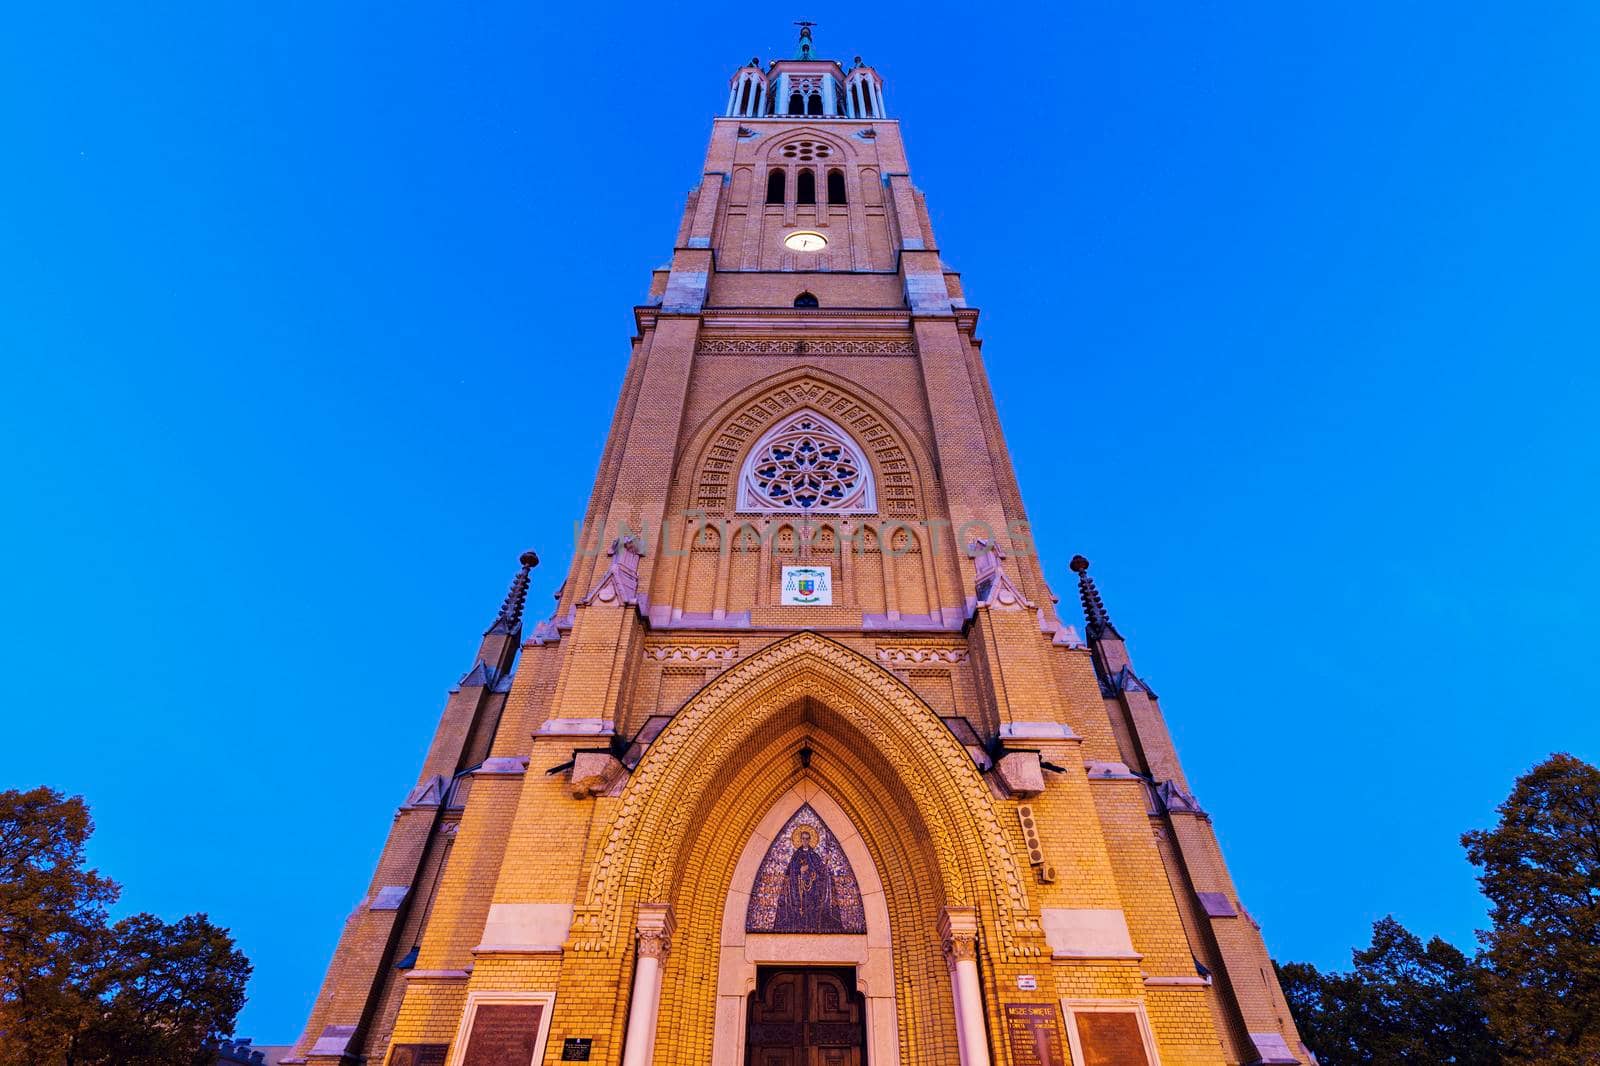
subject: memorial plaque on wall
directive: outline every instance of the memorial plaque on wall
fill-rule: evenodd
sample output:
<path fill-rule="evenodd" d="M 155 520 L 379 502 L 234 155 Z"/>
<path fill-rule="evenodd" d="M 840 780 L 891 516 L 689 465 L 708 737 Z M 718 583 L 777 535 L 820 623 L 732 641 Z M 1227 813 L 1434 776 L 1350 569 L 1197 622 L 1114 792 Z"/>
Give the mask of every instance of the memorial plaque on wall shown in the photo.
<path fill-rule="evenodd" d="M 389 1060 L 389 1066 L 446 1066 L 448 1044 L 399 1044 L 394 1047 Z"/>
<path fill-rule="evenodd" d="M 592 1042 L 592 1038 L 565 1038 L 563 1045 L 561 1061 L 590 1061 Z"/>
<path fill-rule="evenodd" d="M 543 1004 L 482 1004 L 476 1010 L 461 1066 L 528 1066 L 533 1060 L 543 1008 Z"/>
<path fill-rule="evenodd" d="M 1076 1013 L 1076 1026 L 1085 1066 L 1149 1066 L 1138 1018 L 1134 1012 L 1095 1012 Z"/>
<path fill-rule="evenodd" d="M 1012 1054 L 1012 1062 L 1018 1066 L 1069 1066 L 1058 1021 L 1057 1006 L 1052 1003 L 1012 1003 L 1005 1005 L 1005 1025 Z"/>

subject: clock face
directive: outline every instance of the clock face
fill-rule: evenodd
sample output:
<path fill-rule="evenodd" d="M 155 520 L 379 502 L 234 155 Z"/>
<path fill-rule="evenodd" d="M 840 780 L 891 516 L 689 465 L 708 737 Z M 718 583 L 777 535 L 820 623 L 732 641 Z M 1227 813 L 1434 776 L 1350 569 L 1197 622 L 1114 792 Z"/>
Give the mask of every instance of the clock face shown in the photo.
<path fill-rule="evenodd" d="M 785 236 L 784 245 L 791 250 L 803 252 L 814 252 L 819 251 L 827 245 L 827 239 L 822 234 L 812 231 L 797 231 Z"/>

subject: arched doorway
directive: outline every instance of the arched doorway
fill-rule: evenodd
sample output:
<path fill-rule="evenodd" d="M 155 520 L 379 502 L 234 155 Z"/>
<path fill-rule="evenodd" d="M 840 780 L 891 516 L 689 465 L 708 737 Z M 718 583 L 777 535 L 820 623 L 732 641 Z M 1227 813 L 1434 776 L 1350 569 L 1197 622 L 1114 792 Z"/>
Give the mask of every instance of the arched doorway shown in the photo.
<path fill-rule="evenodd" d="M 795 968 L 760 967 L 755 990 L 750 993 L 746 1030 L 746 1066 L 866 1066 L 864 999 L 856 989 L 854 969 L 813 967 Z"/>
<path fill-rule="evenodd" d="M 757 973 L 754 992 L 750 992 L 750 1010 L 746 1028 L 746 1066 L 865 1066 L 867 1059 L 867 1029 L 854 971 L 843 968 L 806 967 L 787 970 L 763 966 Z"/>
<path fill-rule="evenodd" d="M 710 1032 L 713 1066 L 736 1066 L 746 1058 L 746 1019 L 758 968 L 852 967 L 863 1002 L 871 1066 L 944 1066 L 962 1034 L 955 1020 L 961 1010 L 981 1009 L 981 990 L 964 986 L 970 1005 L 958 996 L 950 964 L 951 914 L 972 927 L 982 912 L 996 914 L 992 951 L 1014 951 L 1017 928 L 1011 913 L 1027 911 L 1027 891 L 983 780 L 968 753 L 933 710 L 876 661 L 818 634 L 802 633 L 781 639 L 727 669 L 684 705 L 646 751 L 621 795 L 617 815 L 592 874 L 586 923 L 602 933 L 627 922 L 626 907 L 669 909 L 676 923 L 673 940 L 697 948 L 634 983 L 644 1010 L 670 1009 L 683 1031 Z M 752 932 L 747 929 L 751 885 L 775 835 L 804 804 L 829 826 L 858 878 L 866 932 Z M 676 1066 L 704 1066 L 704 1045 L 660 1046 L 657 1060 Z M 963 929 L 966 947 L 972 951 L 972 929 Z M 892 921 L 886 885 L 895 898 Z"/>

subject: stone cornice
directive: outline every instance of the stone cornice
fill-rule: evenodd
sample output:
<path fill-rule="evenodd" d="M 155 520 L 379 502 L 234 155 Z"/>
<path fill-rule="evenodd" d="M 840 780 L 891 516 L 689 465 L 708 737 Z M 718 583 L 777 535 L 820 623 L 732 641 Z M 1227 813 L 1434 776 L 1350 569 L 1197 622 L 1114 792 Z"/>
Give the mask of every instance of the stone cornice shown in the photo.
<path fill-rule="evenodd" d="M 654 328 L 660 318 L 700 318 L 704 330 L 746 331 L 763 330 L 813 333 L 821 331 L 856 331 L 877 330 L 910 331 L 915 320 L 923 318 L 954 318 L 958 331 L 974 339 L 980 311 L 971 307 L 956 308 L 953 312 L 919 316 L 906 307 L 797 309 L 788 307 L 709 307 L 696 311 L 667 311 L 657 304 L 634 307 L 636 334 L 640 336 Z"/>
<path fill-rule="evenodd" d="M 909 331 L 909 309 L 899 306 L 872 308 L 813 308 L 734 306 L 719 306 L 705 308 L 700 314 L 706 329 L 774 328 L 788 326 L 802 329 L 808 333 L 834 327 L 836 322 L 839 328 L 860 328 L 861 323 L 881 324 L 899 331 Z"/>

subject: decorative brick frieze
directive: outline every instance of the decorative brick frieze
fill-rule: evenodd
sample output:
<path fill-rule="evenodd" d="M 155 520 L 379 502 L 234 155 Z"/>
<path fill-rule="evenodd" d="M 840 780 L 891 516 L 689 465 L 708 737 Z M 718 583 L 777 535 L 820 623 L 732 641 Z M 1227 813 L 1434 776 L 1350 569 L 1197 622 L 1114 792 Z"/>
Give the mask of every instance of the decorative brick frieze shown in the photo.
<path fill-rule="evenodd" d="M 723 338 L 707 337 L 699 342 L 697 353 L 701 355 L 828 355 L 915 356 L 916 350 L 913 340 L 860 339 L 856 340 L 834 340 L 799 337 Z"/>
<path fill-rule="evenodd" d="M 738 657 L 739 649 L 737 644 L 695 643 L 668 644 L 646 645 L 642 653 L 646 660 L 667 663 L 703 663 L 709 665 L 727 664 Z"/>
<path fill-rule="evenodd" d="M 933 663 L 945 663 L 954 664 L 967 662 L 968 654 L 966 647 L 956 646 L 939 647 L 935 646 L 911 645 L 896 646 L 887 645 L 879 645 L 874 654 L 878 661 L 892 667 L 896 666 Z"/>

